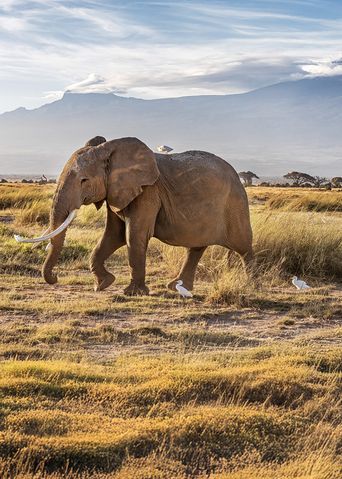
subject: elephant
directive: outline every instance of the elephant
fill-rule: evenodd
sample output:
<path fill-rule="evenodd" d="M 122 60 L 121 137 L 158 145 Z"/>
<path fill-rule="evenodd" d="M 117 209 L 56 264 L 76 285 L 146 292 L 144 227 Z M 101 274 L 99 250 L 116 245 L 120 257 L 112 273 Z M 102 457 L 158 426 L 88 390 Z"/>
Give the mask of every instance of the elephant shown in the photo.
<path fill-rule="evenodd" d="M 95 137 L 71 155 L 58 180 L 50 215 L 49 233 L 37 238 L 23 241 L 42 241 L 50 239 L 50 247 L 42 269 L 42 275 L 47 283 L 56 284 L 57 277 L 53 270 L 62 249 L 67 227 L 81 205 L 95 204 L 98 210 L 106 201 L 107 213 L 105 229 L 102 237 L 92 252 L 90 259 L 90 269 L 95 277 L 95 291 L 100 291 L 110 286 L 116 278 L 104 266 L 105 261 L 120 247 L 127 245 L 131 279 L 123 293 L 129 295 L 142 295 L 150 293 L 145 281 L 146 252 L 150 238 L 154 237 L 167 244 L 186 248 L 186 257 L 179 273 L 167 286 L 174 291 L 177 281 L 182 280 L 185 288 L 192 291 L 197 265 L 207 246 L 220 245 L 239 254 L 246 266 L 253 259 L 252 234 L 247 196 L 244 188 L 234 168 L 223 159 L 211 153 L 196 150 L 170 154 L 156 154 L 145 144 L 137 138 L 129 137 L 106 141 L 105 137 Z"/>

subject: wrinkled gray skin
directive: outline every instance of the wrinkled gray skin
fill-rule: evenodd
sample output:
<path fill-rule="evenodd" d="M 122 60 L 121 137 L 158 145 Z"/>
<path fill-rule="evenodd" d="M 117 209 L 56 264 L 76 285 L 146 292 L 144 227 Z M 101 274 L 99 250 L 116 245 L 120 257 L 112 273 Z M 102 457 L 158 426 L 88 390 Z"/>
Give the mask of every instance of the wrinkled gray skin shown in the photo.
<path fill-rule="evenodd" d="M 127 245 L 131 276 L 131 282 L 125 290 L 125 294 L 149 294 L 145 281 L 145 267 L 147 246 L 150 238 L 154 236 L 166 244 L 187 247 L 186 257 L 179 275 L 167 285 L 172 289 L 180 278 L 187 289 L 192 290 L 197 264 L 208 245 L 220 245 L 236 252 L 247 262 L 252 259 L 252 234 L 246 193 L 235 170 L 227 162 L 212 154 L 201 151 L 190 151 L 173 155 L 154 154 L 146 145 L 136 138 L 124 138 L 106 142 L 103 137 L 96 137 L 72 155 L 62 171 L 54 197 L 50 220 L 50 230 L 57 228 L 72 210 L 94 203 L 98 209 L 105 201 L 107 206 L 107 220 L 103 236 L 91 254 L 90 267 L 96 279 L 95 288 L 98 292 L 111 285 L 115 277 L 105 269 L 104 263 L 120 246 Z M 53 284 L 58 280 L 53 270 L 62 248 L 65 236 L 65 231 L 51 240 L 52 245 L 43 267 L 43 276 L 48 283 Z"/>

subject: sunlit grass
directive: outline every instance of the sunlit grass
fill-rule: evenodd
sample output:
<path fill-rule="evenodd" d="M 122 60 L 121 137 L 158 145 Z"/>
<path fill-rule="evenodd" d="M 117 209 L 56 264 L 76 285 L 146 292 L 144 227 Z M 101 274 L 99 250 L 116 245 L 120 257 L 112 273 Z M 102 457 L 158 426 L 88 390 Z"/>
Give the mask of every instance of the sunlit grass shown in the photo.
<path fill-rule="evenodd" d="M 18 213 L 16 219 L 16 224 L 21 226 L 26 225 L 48 225 L 49 221 L 50 211 L 50 202 L 48 202 L 44 199 L 45 200 L 40 200 L 32 201 L 32 203 L 21 208 Z"/>
<path fill-rule="evenodd" d="M 319 451 L 322 444 L 311 441 L 308 448 L 308 434 L 319 436 L 320 432 L 336 442 L 334 426 L 338 420 L 336 407 L 339 396 L 339 376 L 334 366 L 341 357 L 340 351 L 332 351 L 330 368 L 320 371 L 320 356 L 315 357 L 308 350 L 297 348 L 287 351 L 270 348 L 265 358 L 254 348 L 250 352 L 205 356 L 145 358 L 137 357 L 123 357 L 111 366 L 92 366 L 64 361 L 9 361 L 1 365 L 0 390 L 2 394 L 2 427 L 0 451 L 8 451 L 8 461 L 30 444 L 27 465 L 32 467 L 44 459 L 45 467 L 52 468 L 67 461 L 71 467 L 86 469 L 89 463 L 100 470 L 116 470 L 128 459 L 153 453 L 162 455 L 175 465 L 182 464 L 194 474 L 204 468 L 213 472 L 231 459 L 251 453 L 250 462 L 258 458 L 261 470 L 274 461 L 289 461 L 288 468 L 295 453 L 301 454 L 306 446 L 312 455 L 314 450 Z M 324 417 L 315 418 L 314 405 L 318 401 L 325 410 Z M 329 450 L 330 462 L 336 467 L 337 461 Z M 190 453 L 186 453 L 188 444 L 192 444 Z M 53 453 L 46 456 L 47 448 Z M 336 412 L 329 417 L 329 410 Z"/>
<path fill-rule="evenodd" d="M 328 211 L 337 212 L 342 210 L 342 189 L 335 189 L 331 191 L 320 190 L 315 188 L 300 188 L 258 187 L 247 188 L 247 193 L 251 203 L 265 204 L 268 209 L 280 209 L 286 211 L 308 211 L 321 212 Z"/>
<path fill-rule="evenodd" d="M 286 211 L 311 211 L 318 212 L 331 211 L 333 212 L 342 211 L 342 191 L 340 192 L 312 192 L 300 195 L 294 195 L 290 197 L 281 193 L 269 199 L 265 205 L 270 209 L 280 209 Z"/>
<path fill-rule="evenodd" d="M 53 187 L 6 185 L 0 191 L 0 209 L 16 218 L 13 223 L 0 223 L 0 478 L 43 479 L 187 479 L 191 478 L 242 479 L 339 479 L 341 467 L 341 382 L 342 366 L 340 321 L 342 310 L 339 282 L 342 276 L 341 215 L 333 205 L 340 200 L 340 193 L 276 188 L 249 188 L 254 236 L 255 260 L 247 276 L 235 254 L 227 259 L 227 251 L 220 247 L 209 247 L 199 264 L 193 299 L 187 302 L 164 286 L 178 271 L 184 256 L 184 248 L 172 248 L 154 239 L 150 242 L 147 261 L 147 279 L 152 295 L 143 297 L 127 297 L 121 292 L 130 280 L 125 246 L 108 261 L 108 268 L 117 276 L 114 285 L 102 293 L 92 291 L 93 279 L 88 269 L 89 254 L 102 234 L 106 213 L 105 208 L 82 207 L 67 234 L 66 243 L 57 268 L 60 280 L 57 286 L 47 286 L 39 275 L 46 253 L 43 245 L 36 247 L 15 243 L 13 233 L 36 236 L 44 231 Z M 304 293 L 296 291 L 290 282 L 293 274 L 303 277 L 313 288 Z M 306 205 L 307 197 L 321 206 L 316 208 Z M 284 202 L 275 206 L 279 193 Z"/>
<path fill-rule="evenodd" d="M 53 193 L 55 187 L 51 185 L 45 186 L 28 185 L 14 184 L 2 184 L 0 187 L 0 210 L 3 210 L 13 208 L 21 208 L 25 207 L 28 208 L 31 204 L 42 201 L 48 201 L 52 197 Z"/>

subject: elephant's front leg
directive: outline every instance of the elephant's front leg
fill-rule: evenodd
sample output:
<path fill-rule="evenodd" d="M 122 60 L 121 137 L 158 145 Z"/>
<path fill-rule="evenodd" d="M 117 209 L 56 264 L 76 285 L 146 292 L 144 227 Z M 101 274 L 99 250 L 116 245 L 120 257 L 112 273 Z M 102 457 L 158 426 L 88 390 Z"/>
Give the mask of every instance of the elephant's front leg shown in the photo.
<path fill-rule="evenodd" d="M 148 242 L 150 238 L 146 231 L 142 231 L 135 223 L 127 219 L 126 228 L 129 264 L 131 272 L 131 281 L 128 287 L 124 291 L 125 294 L 130 295 L 149 295 L 149 290 L 145 283 L 146 265 L 146 257 Z"/>
<path fill-rule="evenodd" d="M 115 251 L 126 243 L 125 238 L 125 225 L 123 221 L 118 218 L 119 217 L 108 208 L 107 209 L 107 219 L 104 234 L 91 254 L 90 263 L 90 268 L 96 279 L 95 285 L 94 287 L 95 291 L 99 291 L 103 290 L 112 284 L 115 279 L 114 275 L 107 271 L 104 265 L 104 263 Z"/>
<path fill-rule="evenodd" d="M 131 272 L 131 281 L 128 287 L 124 290 L 125 294 L 132 295 L 146 295 L 150 293 L 145 283 L 146 255 L 149 240 L 153 236 L 154 232 L 156 218 L 160 207 L 160 202 L 157 189 L 153 186 L 145 186 L 142 194 L 137 197 L 123 212 L 126 226 L 126 239 L 128 250 L 129 265 Z"/>

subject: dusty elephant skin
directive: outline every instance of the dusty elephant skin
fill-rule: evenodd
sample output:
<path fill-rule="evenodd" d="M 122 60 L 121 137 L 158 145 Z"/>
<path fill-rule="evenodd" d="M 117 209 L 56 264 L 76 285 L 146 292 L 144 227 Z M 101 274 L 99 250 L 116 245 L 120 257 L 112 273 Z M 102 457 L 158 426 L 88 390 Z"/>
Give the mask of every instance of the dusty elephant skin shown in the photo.
<path fill-rule="evenodd" d="M 179 275 L 167 285 L 174 290 L 176 280 L 181 280 L 187 289 L 192 290 L 197 264 L 208 245 L 221 245 L 239 253 L 245 262 L 252 259 L 252 237 L 247 196 L 236 172 L 227 162 L 212 154 L 200 151 L 190 151 L 173 155 L 154 154 L 146 145 L 136 138 L 125 138 L 107 141 L 102 137 L 95 137 L 73 154 L 65 166 L 59 179 L 50 216 L 50 231 L 59 227 L 71 212 L 81 206 L 94 203 L 99 209 L 105 201 L 107 205 L 107 219 L 104 234 L 91 254 L 90 267 L 96 278 L 95 290 L 101 291 L 111 285 L 115 277 L 105 269 L 104 263 L 115 250 L 127 243 L 131 276 L 131 282 L 125 290 L 125 294 L 149 294 L 145 281 L 145 267 L 147 246 L 150 238 L 155 237 L 167 244 L 186 247 L 188 251 Z M 43 269 L 43 276 L 49 284 L 57 283 L 57 276 L 52 272 L 64 243 L 64 231 L 53 238 Z"/>

